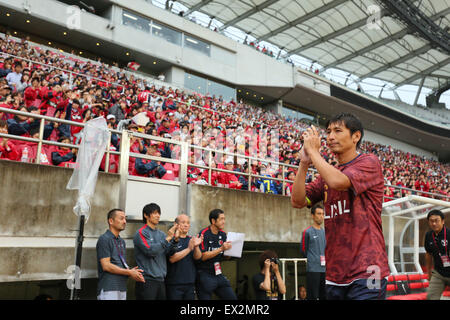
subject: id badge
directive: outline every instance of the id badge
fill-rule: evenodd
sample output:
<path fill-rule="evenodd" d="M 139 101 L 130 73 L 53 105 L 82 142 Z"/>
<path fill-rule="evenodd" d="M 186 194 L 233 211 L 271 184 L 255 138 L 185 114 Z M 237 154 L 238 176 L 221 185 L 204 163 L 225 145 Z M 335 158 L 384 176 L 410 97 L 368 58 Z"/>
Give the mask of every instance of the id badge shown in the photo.
<path fill-rule="evenodd" d="M 122 255 L 119 255 L 121 261 L 125 267 L 126 269 L 130 269 Z"/>
<path fill-rule="evenodd" d="M 321 255 L 320 258 L 320 264 L 321 266 L 325 266 L 326 265 L 325 256 Z"/>
<path fill-rule="evenodd" d="M 222 274 L 221 267 L 221 266 L 219 262 L 216 262 L 214 263 L 215 275 L 219 275 Z"/>
<path fill-rule="evenodd" d="M 442 263 L 444 268 L 449 267 L 450 267 L 450 260 L 449 256 L 445 255 L 440 255 Z"/>

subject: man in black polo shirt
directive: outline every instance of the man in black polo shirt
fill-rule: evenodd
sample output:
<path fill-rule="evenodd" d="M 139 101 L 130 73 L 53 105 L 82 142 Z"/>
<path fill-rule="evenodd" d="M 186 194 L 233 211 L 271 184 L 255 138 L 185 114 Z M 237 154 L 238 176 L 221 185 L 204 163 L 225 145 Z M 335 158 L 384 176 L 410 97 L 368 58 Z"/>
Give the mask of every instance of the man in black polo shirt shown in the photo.
<path fill-rule="evenodd" d="M 130 269 L 126 262 L 126 247 L 125 242 L 118 234 L 125 229 L 126 223 L 125 213 L 120 209 L 113 209 L 107 213 L 107 220 L 109 225 L 109 229 L 105 233 L 99 237 L 96 247 L 97 253 L 98 275 L 98 285 L 97 292 L 98 300 L 126 300 L 127 283 L 128 277 L 132 277 L 136 282 L 145 282 L 141 272 L 144 272 L 137 267 Z"/>
<path fill-rule="evenodd" d="M 427 300 L 439 300 L 446 286 L 450 286 L 450 263 L 448 243 L 450 236 L 450 229 L 445 227 L 444 222 L 444 214 L 439 210 L 433 210 L 428 213 L 427 218 L 429 225 L 432 230 L 426 233 L 424 246 L 426 251 L 426 264 L 429 281 L 430 281 L 427 293 Z M 432 270 L 433 261 L 434 259 L 434 270 Z"/>
<path fill-rule="evenodd" d="M 168 256 L 169 263 L 168 264 L 167 275 L 165 280 L 167 297 L 170 300 L 195 300 L 195 288 L 196 270 L 195 261 L 201 259 L 202 255 L 199 247 L 204 239 L 200 236 L 192 237 L 188 235 L 190 227 L 190 218 L 185 214 L 181 214 L 176 218 L 175 222 L 178 226 L 178 230 L 175 234 L 177 244 L 173 250 Z"/>
<path fill-rule="evenodd" d="M 209 216 L 210 226 L 202 230 L 199 234 L 200 237 L 203 236 L 203 241 L 200 246 L 202 256 L 198 265 L 197 282 L 197 291 L 199 300 L 210 300 L 213 293 L 223 300 L 235 300 L 237 299 L 229 281 L 222 273 L 221 262 L 223 258 L 223 252 L 231 248 L 231 242 L 226 242 L 226 234 L 223 230 L 225 223 L 225 213 L 220 209 L 215 209 L 210 212 Z"/>

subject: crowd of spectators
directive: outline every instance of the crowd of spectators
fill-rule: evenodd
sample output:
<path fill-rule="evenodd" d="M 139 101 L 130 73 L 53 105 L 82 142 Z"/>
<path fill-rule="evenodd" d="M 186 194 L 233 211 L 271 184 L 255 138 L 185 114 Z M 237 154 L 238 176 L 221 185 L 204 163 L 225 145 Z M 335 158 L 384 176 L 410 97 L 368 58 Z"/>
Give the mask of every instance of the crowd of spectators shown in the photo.
<path fill-rule="evenodd" d="M 301 134 L 309 125 L 239 101 L 226 101 L 220 96 L 203 95 L 175 88 L 150 84 L 138 76 L 117 67 L 42 48 L 27 41 L 6 36 L 0 39 L 0 107 L 83 123 L 98 116 L 105 116 L 109 128 L 144 133 L 176 141 L 185 141 L 192 145 L 248 156 L 259 157 L 261 161 L 231 156 L 216 150 L 210 156 L 209 151 L 189 148 L 189 163 L 197 165 L 188 167 L 188 183 L 208 184 L 230 188 L 289 195 L 292 191 L 292 183 L 286 181 L 284 191 L 282 181 L 267 179 L 273 178 L 293 180 L 300 157 L 299 151 L 302 145 Z M 366 141 L 362 145 L 362 151 L 377 154 L 383 166 L 386 183 L 415 190 L 411 191 L 385 188 L 386 201 L 418 190 L 449 196 L 449 166 L 423 157 Z M 41 156 L 37 154 L 37 143 L 4 138 L 0 140 L 0 158 L 34 163 L 38 155 L 42 164 L 70 167 L 76 163 L 77 148 L 42 145 Z M 179 165 L 168 162 L 143 159 L 130 156 L 129 174 L 171 180 L 179 180 Z M 39 137 L 40 121 L 30 117 L 0 112 L 0 133 L 29 137 Z M 180 146 L 132 136 L 130 152 L 165 158 L 180 159 Z M 44 139 L 77 145 L 80 141 L 82 127 L 46 121 L 44 132 Z M 329 163 L 336 164 L 336 158 L 326 150 L 325 130 L 320 129 L 322 134 L 322 153 Z M 116 154 L 110 156 L 108 172 L 117 173 L 119 158 Z M 120 134 L 112 134 L 110 150 L 117 151 L 120 147 Z M 226 170 L 230 172 L 211 171 L 211 182 L 208 170 L 200 167 L 208 165 L 211 157 L 211 167 Z M 250 172 L 261 177 L 252 177 L 250 185 L 248 177 L 242 173 Z M 312 170 L 307 178 L 310 182 L 316 177 Z M 270 161 L 286 164 L 285 170 Z M 105 158 L 100 169 L 105 171 Z"/>

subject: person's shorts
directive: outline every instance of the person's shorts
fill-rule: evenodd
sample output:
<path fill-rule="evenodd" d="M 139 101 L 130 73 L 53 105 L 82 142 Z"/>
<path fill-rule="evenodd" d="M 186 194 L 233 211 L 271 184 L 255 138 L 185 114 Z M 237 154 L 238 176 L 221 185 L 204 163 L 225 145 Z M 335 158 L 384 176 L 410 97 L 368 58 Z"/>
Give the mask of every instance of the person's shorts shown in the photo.
<path fill-rule="evenodd" d="M 99 300 L 126 300 L 126 291 L 103 291 L 103 288 L 97 298 Z"/>
<path fill-rule="evenodd" d="M 385 300 L 386 296 L 387 280 L 385 279 L 380 279 L 379 286 L 371 287 L 368 283 L 368 279 L 358 279 L 351 284 L 346 286 L 326 285 L 326 290 L 327 300 Z"/>

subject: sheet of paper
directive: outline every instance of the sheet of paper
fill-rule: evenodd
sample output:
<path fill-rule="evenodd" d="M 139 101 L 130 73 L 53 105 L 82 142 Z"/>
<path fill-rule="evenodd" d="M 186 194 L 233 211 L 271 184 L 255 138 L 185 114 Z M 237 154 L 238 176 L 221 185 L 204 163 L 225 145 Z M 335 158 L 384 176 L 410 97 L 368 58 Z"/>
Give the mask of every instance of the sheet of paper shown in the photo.
<path fill-rule="evenodd" d="M 224 255 L 227 256 L 241 258 L 245 236 L 245 234 L 243 233 L 228 232 L 227 235 L 227 241 L 233 242 L 232 243 L 232 245 L 231 249 L 224 251 Z"/>

